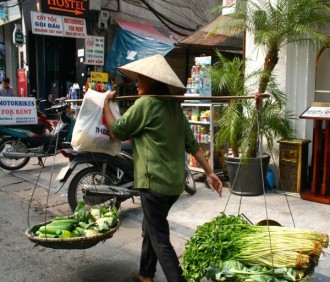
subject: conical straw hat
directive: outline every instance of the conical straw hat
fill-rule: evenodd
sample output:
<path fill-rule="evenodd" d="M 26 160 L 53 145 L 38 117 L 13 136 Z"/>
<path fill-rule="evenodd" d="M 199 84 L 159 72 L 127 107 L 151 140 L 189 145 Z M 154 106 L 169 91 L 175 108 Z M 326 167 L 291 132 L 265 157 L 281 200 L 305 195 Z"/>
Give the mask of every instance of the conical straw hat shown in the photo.
<path fill-rule="evenodd" d="M 117 69 L 125 75 L 134 80 L 138 80 L 138 74 L 140 74 L 161 82 L 165 83 L 165 84 L 179 88 L 185 88 L 185 87 L 177 76 L 173 70 L 162 55 L 158 54 L 138 60 L 120 67 Z"/>

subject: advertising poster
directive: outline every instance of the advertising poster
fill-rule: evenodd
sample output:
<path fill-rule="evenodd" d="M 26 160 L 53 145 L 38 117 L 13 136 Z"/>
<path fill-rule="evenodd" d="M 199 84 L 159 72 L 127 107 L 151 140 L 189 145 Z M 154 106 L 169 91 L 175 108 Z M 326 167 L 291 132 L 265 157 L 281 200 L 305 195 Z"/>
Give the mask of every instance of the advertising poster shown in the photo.
<path fill-rule="evenodd" d="M 29 97 L 0 97 L 0 125 L 12 125 L 37 124 L 37 111 L 36 102 L 35 98 Z"/>
<path fill-rule="evenodd" d="M 26 97 L 27 95 L 27 80 L 26 69 L 18 69 L 17 72 L 17 76 L 18 80 L 17 85 L 18 83 L 17 89 L 17 93 L 18 97 Z"/>

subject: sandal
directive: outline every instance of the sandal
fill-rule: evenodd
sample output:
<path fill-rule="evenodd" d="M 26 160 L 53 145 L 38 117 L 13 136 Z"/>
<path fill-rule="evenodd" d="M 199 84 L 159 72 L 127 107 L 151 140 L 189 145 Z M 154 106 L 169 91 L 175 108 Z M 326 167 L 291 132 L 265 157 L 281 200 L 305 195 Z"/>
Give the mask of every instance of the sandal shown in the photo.
<path fill-rule="evenodd" d="M 131 275 L 131 279 L 132 277 L 133 281 L 138 282 L 154 282 L 153 278 L 145 276 L 142 276 L 138 273 L 140 272 L 134 272 Z"/>

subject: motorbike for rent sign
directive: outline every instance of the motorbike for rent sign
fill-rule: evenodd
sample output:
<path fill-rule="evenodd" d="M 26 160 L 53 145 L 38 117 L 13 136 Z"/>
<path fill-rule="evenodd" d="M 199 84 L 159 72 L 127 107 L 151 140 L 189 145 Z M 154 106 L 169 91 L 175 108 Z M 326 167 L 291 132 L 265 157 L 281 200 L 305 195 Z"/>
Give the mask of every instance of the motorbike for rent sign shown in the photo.
<path fill-rule="evenodd" d="M 0 97 L 0 125 L 18 125 L 33 124 L 37 124 L 38 120 L 37 119 L 37 111 L 36 102 L 35 98 L 31 97 Z"/>

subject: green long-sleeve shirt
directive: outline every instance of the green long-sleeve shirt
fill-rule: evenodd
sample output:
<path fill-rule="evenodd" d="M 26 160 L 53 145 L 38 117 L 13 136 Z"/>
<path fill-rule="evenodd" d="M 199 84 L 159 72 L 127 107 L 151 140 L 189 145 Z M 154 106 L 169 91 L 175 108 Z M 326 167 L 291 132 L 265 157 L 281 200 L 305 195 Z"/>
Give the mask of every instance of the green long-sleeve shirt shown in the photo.
<path fill-rule="evenodd" d="M 169 100 L 147 96 L 143 96 L 135 101 L 134 105 L 125 112 L 122 117 L 112 124 L 111 129 L 112 133 L 118 138 L 122 140 L 129 138 L 133 139 L 134 168 L 135 180 L 135 188 L 149 189 L 155 192 L 166 195 L 179 195 L 184 191 L 185 175 L 185 151 L 188 153 L 194 153 L 199 149 L 199 145 L 195 138 L 188 122 L 182 111 L 180 104 L 174 100 Z"/>

